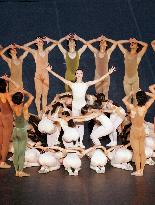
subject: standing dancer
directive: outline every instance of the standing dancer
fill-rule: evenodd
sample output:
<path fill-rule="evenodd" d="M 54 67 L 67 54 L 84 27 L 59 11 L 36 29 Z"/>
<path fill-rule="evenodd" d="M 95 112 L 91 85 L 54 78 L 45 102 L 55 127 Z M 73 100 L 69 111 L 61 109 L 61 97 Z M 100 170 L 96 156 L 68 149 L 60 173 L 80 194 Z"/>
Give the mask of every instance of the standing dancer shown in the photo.
<path fill-rule="evenodd" d="M 28 52 L 27 51 L 23 53 L 20 57 L 17 57 L 17 52 L 16 48 L 18 48 L 14 45 L 10 45 L 8 46 L 1 51 L 1 57 L 2 57 L 4 61 L 6 61 L 9 67 L 11 75 L 11 79 L 17 83 L 22 87 L 23 87 L 22 73 L 23 61 L 26 57 L 28 54 Z M 17 89 L 16 88 L 12 82 L 9 86 L 9 91 L 11 91 L 11 92 Z M 7 51 L 9 57 L 7 57 L 4 53 Z"/>
<path fill-rule="evenodd" d="M 8 95 L 8 100 L 11 107 L 14 113 L 15 122 L 15 126 L 13 130 L 13 138 L 14 154 L 13 161 L 15 168 L 16 172 L 16 176 L 21 177 L 25 176 L 29 176 L 30 175 L 24 172 L 23 171 L 24 164 L 25 158 L 25 152 L 27 141 L 28 134 L 27 133 L 27 122 L 29 118 L 29 114 L 28 109 L 31 104 L 33 100 L 33 96 L 29 93 L 27 91 L 23 90 L 20 89 L 20 90 L 12 95 Z M 24 96 L 25 94 L 28 98 L 28 99 L 25 103 L 23 102 Z M 9 77 L 8 80 L 9 81 L 10 81 Z"/>
<path fill-rule="evenodd" d="M 118 41 L 118 46 L 123 54 L 124 54 L 125 73 L 124 80 L 123 85 L 124 83 L 124 90 L 126 95 L 130 95 L 128 94 L 132 91 L 134 91 L 135 94 L 138 90 L 139 88 L 139 84 L 138 67 L 140 62 L 147 49 L 148 45 L 148 44 L 141 41 L 139 41 L 134 38 L 130 38 L 129 40 L 122 40 Z M 121 44 L 126 44 L 124 43 L 130 43 L 130 51 L 129 51 Z M 143 46 L 141 50 L 138 52 L 139 45 Z M 135 104 L 135 96 L 132 96 L 134 101 Z M 131 103 L 131 98 L 130 101 Z"/>
<path fill-rule="evenodd" d="M 95 74 L 95 79 L 98 79 L 108 72 L 108 66 L 110 58 L 110 57 L 112 53 L 116 47 L 117 46 L 117 42 L 113 40 L 107 38 L 103 36 L 100 37 L 96 39 L 91 40 L 87 43 L 88 47 L 94 54 L 96 67 Z M 97 93 L 104 93 L 106 99 L 108 99 L 108 95 L 110 83 L 110 75 L 109 77 L 99 83 L 96 84 L 95 87 Z M 99 49 L 97 49 L 90 44 L 94 43 L 96 42 L 99 41 Z M 107 42 L 113 43 L 111 47 L 107 49 Z"/>
<path fill-rule="evenodd" d="M 60 50 L 64 56 L 64 58 L 66 62 L 66 66 L 65 79 L 74 82 L 75 80 L 75 73 L 79 66 L 79 61 L 82 54 L 86 49 L 87 47 L 87 45 L 85 45 L 77 51 L 76 50 L 76 41 L 78 40 L 85 44 L 87 43 L 86 41 L 75 34 L 73 35 L 71 34 L 59 40 L 59 42 L 58 46 Z M 68 40 L 68 52 L 66 49 L 65 50 L 61 44 L 64 40 Z M 66 92 L 71 90 L 70 89 L 69 87 L 66 83 L 65 88 Z"/>
<path fill-rule="evenodd" d="M 153 93 L 149 93 L 142 91 L 138 91 L 136 94 L 137 105 L 134 105 L 129 102 L 129 99 L 135 94 L 132 92 L 127 96 L 123 98 L 123 101 L 126 106 L 131 112 L 130 117 L 131 115 L 131 120 L 132 124 L 130 132 L 130 141 L 133 151 L 133 157 L 135 161 L 136 167 L 136 171 L 132 173 L 132 175 L 139 176 L 143 176 L 143 172 L 145 164 L 146 159 L 145 152 L 145 138 L 144 119 L 146 114 L 149 107 L 153 104 L 155 97 L 155 89 L 154 91 L 154 95 Z M 147 99 L 147 95 L 151 97 L 148 101 Z"/>
<path fill-rule="evenodd" d="M 85 101 L 86 92 L 89 86 L 95 85 L 95 84 L 100 82 L 101 81 L 102 81 L 111 74 L 115 71 L 115 67 L 112 67 L 107 74 L 106 74 L 99 79 L 93 81 L 89 81 L 84 83 L 83 80 L 83 71 L 79 69 L 80 70 L 77 70 L 75 75 L 76 79 L 76 82 L 74 83 L 65 79 L 56 73 L 50 67 L 45 68 L 53 75 L 66 84 L 71 88 L 73 97 L 72 104 L 72 116 L 79 116 L 81 113 L 81 108 L 86 105 L 86 99 Z M 82 144 L 84 132 L 84 125 L 82 124 L 83 125 L 78 125 L 78 129 L 80 134 L 80 146 L 83 147 L 84 147 L 83 142 Z"/>
<path fill-rule="evenodd" d="M 8 100 L 7 87 L 7 83 L 5 79 L 3 79 L 4 75 L 1 79 L 0 77 L 0 168 L 10 168 L 11 166 L 6 163 L 6 157 L 7 157 L 10 140 L 13 128 L 13 115 L 12 110 L 9 104 Z"/>
<path fill-rule="evenodd" d="M 37 109 L 38 114 L 40 114 L 41 104 L 41 96 L 42 98 L 42 107 L 44 112 L 46 109 L 47 102 L 47 98 L 49 87 L 49 77 L 48 72 L 43 68 L 47 67 L 48 63 L 48 55 L 51 50 L 57 45 L 57 42 L 47 37 L 43 37 L 45 38 L 38 38 L 35 40 L 23 46 L 16 45 L 17 47 L 25 50 L 31 53 L 33 56 L 35 60 L 36 66 L 36 70 L 34 79 L 35 85 L 36 95 L 35 102 Z M 44 49 L 44 41 L 48 42 L 52 42 L 52 45 Z M 33 45 L 31 44 L 35 44 L 37 45 L 37 49 L 33 49 L 27 46 Z"/>

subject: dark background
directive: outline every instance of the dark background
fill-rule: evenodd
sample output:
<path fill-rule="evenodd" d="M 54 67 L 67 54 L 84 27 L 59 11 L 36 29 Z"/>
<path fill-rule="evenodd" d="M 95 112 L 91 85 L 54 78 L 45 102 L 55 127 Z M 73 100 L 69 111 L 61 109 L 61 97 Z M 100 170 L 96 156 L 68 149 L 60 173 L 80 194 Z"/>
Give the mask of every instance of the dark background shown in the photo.
<path fill-rule="evenodd" d="M 45 36 L 45 35 L 57 40 L 66 35 L 74 32 L 83 38 L 87 40 L 98 37 L 102 34 L 115 40 L 128 39 L 134 37 L 145 42 L 149 43 L 149 47 L 139 66 L 140 80 L 140 88 L 146 90 L 149 85 L 155 82 L 155 73 L 154 69 L 155 63 L 155 54 L 151 48 L 150 43 L 155 37 L 154 33 L 155 29 L 155 11 L 154 13 L 155 4 L 154 0 L 91 0 L 78 0 L 34 1 L 28 1 L 0 1 L 0 42 L 4 47 L 14 42 L 21 44 L 31 41 L 38 36 Z M 113 65 L 117 67 L 117 72 L 113 74 L 110 87 L 110 98 L 120 104 L 122 104 L 121 100 L 124 96 L 123 85 L 124 66 L 123 61 L 123 56 L 117 47 L 111 57 L 110 66 Z M 30 53 L 24 62 L 23 71 L 24 87 L 29 91 L 35 95 L 33 76 L 35 71 L 35 63 Z M 80 67 L 84 69 L 85 73 L 85 80 L 93 79 L 95 66 L 93 54 L 87 49 L 82 56 L 80 62 Z M 49 55 L 49 61 L 51 65 L 53 65 L 55 71 L 64 76 L 65 68 L 64 60 L 62 55 L 58 48 L 55 48 Z M 48 102 L 50 102 L 55 94 L 59 92 L 63 92 L 63 84 L 58 80 L 50 76 L 50 88 Z M 0 58 L 0 76 L 6 72 L 9 73 L 8 65 Z M 151 121 L 153 120 L 155 110 L 155 106 L 153 106 L 149 111 L 147 118 Z M 35 107 L 33 104 L 30 109 L 31 112 L 36 112 Z M 91 88 L 88 92 L 94 93 L 94 88 Z M 77 46 L 82 46 L 79 42 Z"/>

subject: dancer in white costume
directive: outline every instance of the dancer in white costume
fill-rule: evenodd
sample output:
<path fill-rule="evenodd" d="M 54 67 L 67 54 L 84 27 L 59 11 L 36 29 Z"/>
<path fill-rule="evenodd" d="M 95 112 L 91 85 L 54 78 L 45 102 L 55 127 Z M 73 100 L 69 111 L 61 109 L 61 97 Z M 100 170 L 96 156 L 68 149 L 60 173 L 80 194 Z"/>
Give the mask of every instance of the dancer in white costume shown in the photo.
<path fill-rule="evenodd" d="M 111 141 L 108 145 L 107 143 L 107 146 L 116 146 L 117 144 L 117 128 L 120 126 L 124 119 L 126 115 L 125 110 L 121 107 L 120 106 L 118 107 L 114 105 L 113 106 L 113 111 L 110 116 L 110 119 L 113 125 L 113 132 L 109 134 L 109 137 Z"/>
<path fill-rule="evenodd" d="M 72 91 L 73 98 L 72 103 L 72 115 L 75 116 L 79 116 L 81 112 L 81 108 L 86 104 L 85 98 L 88 87 L 94 85 L 99 82 L 102 81 L 111 74 L 115 71 L 115 67 L 112 67 L 107 74 L 106 74 L 99 79 L 98 80 L 90 81 L 84 83 L 83 80 L 83 71 L 79 69 L 80 70 L 77 70 L 75 74 L 76 78 L 76 82 L 74 83 L 65 79 L 56 73 L 52 70 L 51 71 L 52 67 L 49 66 L 45 68 L 53 75 L 69 86 L 71 86 L 70 87 Z M 78 125 L 78 129 L 80 136 L 80 141 L 81 147 L 84 147 L 83 142 L 84 129 L 84 125 Z"/>

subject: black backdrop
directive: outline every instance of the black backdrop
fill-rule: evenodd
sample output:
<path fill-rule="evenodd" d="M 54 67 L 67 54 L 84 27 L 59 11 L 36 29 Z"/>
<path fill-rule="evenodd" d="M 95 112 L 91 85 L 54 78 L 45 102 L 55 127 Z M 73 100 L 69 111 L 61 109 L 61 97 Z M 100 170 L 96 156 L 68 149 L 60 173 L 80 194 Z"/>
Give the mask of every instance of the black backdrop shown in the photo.
<path fill-rule="evenodd" d="M 108 37 L 116 40 L 123 39 L 129 39 L 130 37 L 134 37 L 145 42 L 149 43 L 149 47 L 139 66 L 140 80 L 140 87 L 145 90 L 146 90 L 151 83 L 155 83 L 155 73 L 154 69 L 155 63 L 155 54 L 151 48 L 150 43 L 155 37 L 154 33 L 155 29 L 155 15 L 154 11 L 155 5 L 155 0 L 83 0 L 78 0 L 34 1 L 4 1 L 0 0 L 0 43 L 4 46 L 15 42 L 19 44 L 23 44 L 32 40 L 39 36 L 43 36 L 45 35 L 57 40 L 69 33 L 75 33 L 87 40 L 97 37 L 102 34 Z M 113 65 L 117 67 L 117 72 L 112 75 L 110 89 L 110 98 L 118 103 L 122 104 L 121 100 L 124 95 L 122 82 L 124 73 L 123 57 L 118 47 L 111 56 L 110 65 Z M 24 87 L 29 91 L 35 95 L 33 78 L 35 70 L 35 63 L 30 53 L 24 62 L 23 71 Z M 87 49 L 81 58 L 80 65 L 85 71 L 85 80 L 93 79 L 95 66 L 93 54 Z M 57 47 L 49 54 L 49 61 L 51 65 L 53 65 L 55 71 L 64 76 L 65 68 L 64 59 Z M 49 103 L 57 92 L 63 92 L 63 84 L 51 76 L 50 79 L 50 89 L 48 99 Z M 9 75 L 9 70 L 7 64 L 0 58 L 0 75 L 7 72 Z M 155 108 L 155 104 L 149 111 L 147 118 L 152 121 L 154 116 Z M 31 112 L 35 112 L 34 103 L 31 107 Z M 94 92 L 94 88 L 90 88 L 89 92 Z"/>

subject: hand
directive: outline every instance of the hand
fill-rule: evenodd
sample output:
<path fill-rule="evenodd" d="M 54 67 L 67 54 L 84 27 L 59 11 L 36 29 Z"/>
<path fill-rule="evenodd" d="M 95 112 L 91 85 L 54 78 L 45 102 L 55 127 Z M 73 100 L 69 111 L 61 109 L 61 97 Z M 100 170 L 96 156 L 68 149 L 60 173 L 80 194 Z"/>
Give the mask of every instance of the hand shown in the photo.
<path fill-rule="evenodd" d="M 70 35 L 72 34 L 70 34 L 66 36 L 65 39 L 68 40 L 70 39 Z"/>
<path fill-rule="evenodd" d="M 53 70 L 52 69 L 52 66 L 48 65 L 45 69 L 49 71 Z"/>
<path fill-rule="evenodd" d="M 5 73 L 1 78 L 7 81 L 8 81 L 11 79 L 9 78 L 8 77 Z"/>
<path fill-rule="evenodd" d="M 75 34 L 73 35 L 75 40 L 79 40 L 80 37 L 77 35 Z"/>
<path fill-rule="evenodd" d="M 112 74 L 115 70 L 116 72 L 116 69 L 113 65 L 109 70 L 109 74 Z"/>

